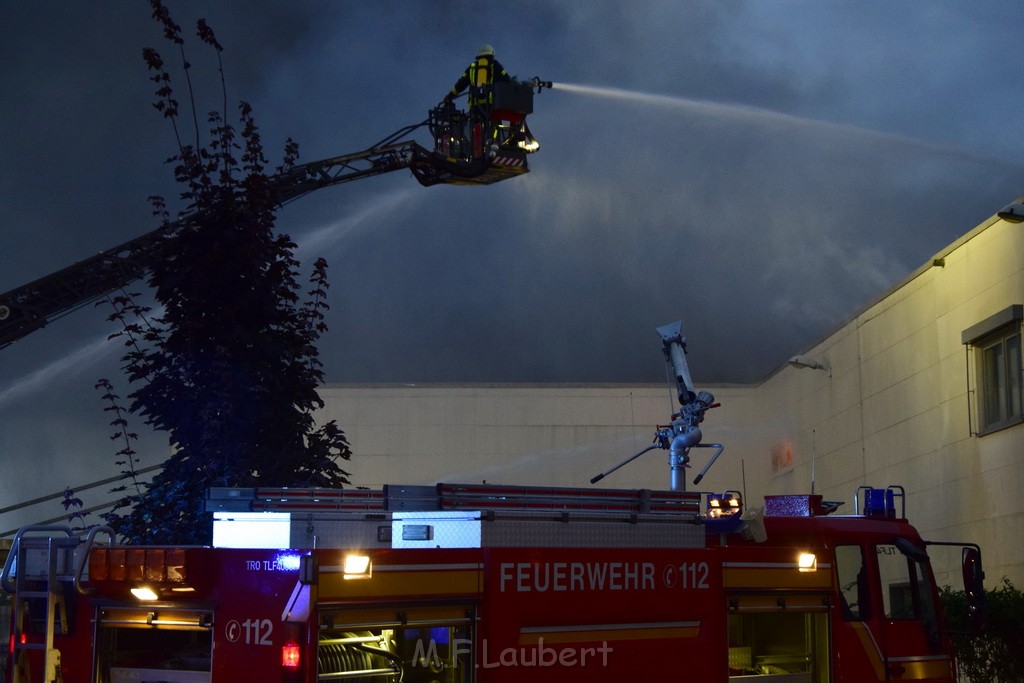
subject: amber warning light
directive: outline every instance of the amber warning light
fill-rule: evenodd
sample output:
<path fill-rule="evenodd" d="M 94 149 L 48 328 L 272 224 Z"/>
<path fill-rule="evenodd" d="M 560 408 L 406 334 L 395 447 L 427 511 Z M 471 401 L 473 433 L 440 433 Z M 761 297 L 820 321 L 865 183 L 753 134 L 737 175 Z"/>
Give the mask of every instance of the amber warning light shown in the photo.
<path fill-rule="evenodd" d="M 166 583 L 182 585 L 187 582 L 187 555 L 184 548 L 118 548 L 96 548 L 89 555 L 89 576 L 91 580 L 102 581 L 126 581 L 162 584 Z"/>

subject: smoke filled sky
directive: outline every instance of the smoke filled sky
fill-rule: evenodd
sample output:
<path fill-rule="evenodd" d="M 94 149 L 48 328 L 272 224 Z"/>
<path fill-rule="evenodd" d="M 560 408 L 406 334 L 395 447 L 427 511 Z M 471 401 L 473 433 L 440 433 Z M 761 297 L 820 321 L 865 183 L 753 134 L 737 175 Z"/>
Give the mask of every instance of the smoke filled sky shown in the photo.
<path fill-rule="evenodd" d="M 251 102 L 273 165 L 288 136 L 299 141 L 303 162 L 361 150 L 407 124 L 419 122 L 455 81 L 482 42 L 491 43 L 510 74 L 565 86 L 538 94 L 529 124 L 542 145 L 528 175 L 487 187 L 421 187 L 404 171 L 319 191 L 280 210 L 278 226 L 297 240 L 304 263 L 322 254 L 330 264 L 332 314 L 320 350 L 329 382 L 658 382 L 665 377 L 655 326 L 681 318 L 697 384 L 761 380 L 1024 190 L 1019 2 L 728 0 L 472 2 L 468 1 L 166 1 L 190 37 L 198 18 L 206 18 L 223 44 L 229 106 Z M 181 62 L 142 0 L 41 1 L 0 8 L 0 222 L 3 238 L 0 291 L 7 291 L 156 228 L 147 196 L 177 197 L 167 158 L 176 151 L 172 129 L 151 105 L 153 88 L 141 56 L 142 47 L 156 47 L 173 68 Z M 107 376 L 127 394 L 105 309 L 89 305 L 0 351 L 0 457 L 34 464 L 24 478 L 8 477 L 0 494 L 14 501 L 116 473 L 95 380 Z M 222 104 L 215 54 L 194 39 L 187 46 L 200 120 Z M 40 473 L 57 469 L 65 474 L 40 484 Z M 157 437 L 147 463 L 164 457 Z M 178 70 L 178 100 L 188 99 Z"/>

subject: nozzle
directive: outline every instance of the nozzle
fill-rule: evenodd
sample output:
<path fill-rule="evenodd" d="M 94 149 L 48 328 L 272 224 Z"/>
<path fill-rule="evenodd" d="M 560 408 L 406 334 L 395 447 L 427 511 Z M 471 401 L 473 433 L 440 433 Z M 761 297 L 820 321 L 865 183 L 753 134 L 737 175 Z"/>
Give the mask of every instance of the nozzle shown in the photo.
<path fill-rule="evenodd" d="M 530 86 L 537 89 L 538 94 L 542 88 L 546 88 L 550 89 L 554 86 L 551 81 L 542 81 L 539 77 L 535 76 L 530 80 L 526 82 Z"/>

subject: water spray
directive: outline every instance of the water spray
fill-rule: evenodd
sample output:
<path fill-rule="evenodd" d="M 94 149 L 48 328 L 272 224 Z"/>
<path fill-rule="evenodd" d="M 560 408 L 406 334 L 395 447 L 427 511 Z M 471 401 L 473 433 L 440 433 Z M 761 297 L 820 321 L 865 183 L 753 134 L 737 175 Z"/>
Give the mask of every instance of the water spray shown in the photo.
<path fill-rule="evenodd" d="M 592 96 L 621 100 L 643 105 L 665 107 L 684 110 L 701 116 L 750 123 L 772 124 L 815 129 L 830 133 L 868 137 L 884 142 L 901 144 L 975 163 L 996 164 L 1006 167 L 1020 168 L 1024 167 L 1021 163 L 998 158 L 902 135 L 892 134 L 848 124 L 803 117 L 756 106 L 725 103 L 617 88 L 558 82 L 545 86 L 558 90 Z"/>

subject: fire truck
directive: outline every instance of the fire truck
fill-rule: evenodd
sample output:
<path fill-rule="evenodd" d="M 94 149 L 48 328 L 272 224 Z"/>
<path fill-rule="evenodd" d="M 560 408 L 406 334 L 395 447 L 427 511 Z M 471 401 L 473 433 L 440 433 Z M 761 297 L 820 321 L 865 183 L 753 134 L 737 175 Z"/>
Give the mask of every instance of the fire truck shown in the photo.
<path fill-rule="evenodd" d="M 928 554 L 930 546 L 907 520 L 907 494 L 901 486 L 862 487 L 854 494 L 852 514 L 838 515 L 839 503 L 815 494 L 769 495 L 762 506 L 747 505 L 740 491 L 688 491 L 685 477 L 693 448 L 702 447 L 699 424 L 715 403 L 712 394 L 692 390 L 679 323 L 659 328 L 666 358 L 676 378 L 680 406 L 669 425 L 657 428 L 654 447 L 669 451 L 673 477 L 669 490 L 537 487 L 461 483 L 357 489 L 211 488 L 206 504 L 214 519 L 213 547 L 118 546 L 113 530 L 99 526 L 79 535 L 64 527 L 28 527 L 18 532 L 0 581 L 14 601 L 9 680 L 97 683 L 234 683 L 238 681 L 471 683 L 658 680 L 785 683 L 954 682 L 955 668 Z M 973 610 L 982 609 L 981 551 L 975 544 L 941 544 L 961 546 L 964 582 Z"/>

